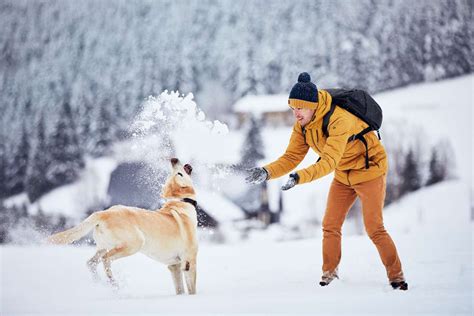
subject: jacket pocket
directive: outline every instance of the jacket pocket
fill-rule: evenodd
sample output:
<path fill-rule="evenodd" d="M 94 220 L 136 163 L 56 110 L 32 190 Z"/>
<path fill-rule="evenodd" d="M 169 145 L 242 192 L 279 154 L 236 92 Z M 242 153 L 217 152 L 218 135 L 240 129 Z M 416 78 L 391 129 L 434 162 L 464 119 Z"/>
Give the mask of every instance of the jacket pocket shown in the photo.
<path fill-rule="evenodd" d="M 355 140 L 347 143 L 345 151 L 343 155 L 344 160 L 345 159 L 353 159 L 363 154 L 365 158 L 365 147 L 360 140 Z"/>

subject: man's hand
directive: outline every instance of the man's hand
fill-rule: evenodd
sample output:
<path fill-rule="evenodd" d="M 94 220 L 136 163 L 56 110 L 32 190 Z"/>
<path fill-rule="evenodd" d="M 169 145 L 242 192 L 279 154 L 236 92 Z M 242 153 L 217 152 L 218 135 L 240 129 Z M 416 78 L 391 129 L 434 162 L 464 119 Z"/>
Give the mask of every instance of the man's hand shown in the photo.
<path fill-rule="evenodd" d="M 284 191 L 288 190 L 292 188 L 298 183 L 299 179 L 299 177 L 297 173 L 293 173 L 289 175 L 287 182 L 280 188 Z"/>
<path fill-rule="evenodd" d="M 247 183 L 255 184 L 259 184 L 262 183 L 268 179 L 268 173 L 265 168 L 257 167 L 256 168 L 252 168 L 247 170 L 246 171 L 248 175 L 245 179 Z"/>

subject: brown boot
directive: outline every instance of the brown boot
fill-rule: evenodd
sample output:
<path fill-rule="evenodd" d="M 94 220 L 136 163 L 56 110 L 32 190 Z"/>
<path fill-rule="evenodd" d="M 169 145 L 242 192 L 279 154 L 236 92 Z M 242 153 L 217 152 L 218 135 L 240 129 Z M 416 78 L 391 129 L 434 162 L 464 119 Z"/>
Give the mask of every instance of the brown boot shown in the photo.
<path fill-rule="evenodd" d="M 405 281 L 402 281 L 398 282 L 392 282 L 390 283 L 393 289 L 396 290 L 396 289 L 400 290 L 404 290 L 404 291 L 408 290 L 408 285 Z"/>
<path fill-rule="evenodd" d="M 338 270 L 336 269 L 333 271 L 327 271 L 323 272 L 323 274 L 319 283 L 322 286 L 326 286 L 330 284 L 335 278 L 339 279 L 338 274 L 337 275 Z"/>

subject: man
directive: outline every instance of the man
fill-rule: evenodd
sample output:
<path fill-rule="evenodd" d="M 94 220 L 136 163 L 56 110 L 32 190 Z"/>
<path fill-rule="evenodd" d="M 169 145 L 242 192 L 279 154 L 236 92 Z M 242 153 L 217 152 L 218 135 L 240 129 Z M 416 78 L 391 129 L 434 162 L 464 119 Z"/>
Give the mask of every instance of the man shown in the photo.
<path fill-rule="evenodd" d="M 324 115 L 330 110 L 332 98 L 328 91 L 318 90 L 308 73 L 301 73 L 297 82 L 291 90 L 288 101 L 296 120 L 286 152 L 275 161 L 263 167 L 248 170 L 247 182 L 256 184 L 283 176 L 293 170 L 304 158 L 310 147 L 320 156 L 320 160 L 308 167 L 290 174 L 287 182 L 282 186 L 282 190 L 288 190 L 296 185 L 311 182 L 335 171 L 335 176 L 331 185 L 322 225 L 323 231 L 323 260 L 321 286 L 325 286 L 338 277 L 337 271 L 341 256 L 341 229 L 347 213 L 357 197 L 361 199 L 364 224 L 368 235 L 375 245 L 385 267 L 389 281 L 394 289 L 408 290 L 408 285 L 405 281 L 400 261 L 395 245 L 384 227 L 382 212 L 384 202 L 386 185 L 387 161 L 386 151 L 373 131 L 364 135 L 368 146 L 368 169 L 366 165 L 366 148 L 360 140 L 349 141 L 350 137 L 369 127 L 365 122 L 342 108 L 336 106 L 328 125 L 328 137 L 324 135 L 322 128 Z"/>

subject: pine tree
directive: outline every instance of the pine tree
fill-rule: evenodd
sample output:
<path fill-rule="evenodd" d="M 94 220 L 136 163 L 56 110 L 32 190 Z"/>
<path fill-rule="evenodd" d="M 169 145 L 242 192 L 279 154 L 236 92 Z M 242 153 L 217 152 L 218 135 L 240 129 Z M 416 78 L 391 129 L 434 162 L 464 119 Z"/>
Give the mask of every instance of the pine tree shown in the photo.
<path fill-rule="evenodd" d="M 48 180 L 54 187 L 73 182 L 73 181 L 77 179 L 79 171 L 84 167 L 84 160 L 79 146 L 72 114 L 71 108 L 68 102 L 64 102 L 60 114 L 55 130 L 52 136 L 51 141 L 48 145 L 49 151 L 51 158 L 50 164 L 46 174 Z"/>
<path fill-rule="evenodd" d="M 438 150 L 434 146 L 432 149 L 431 156 L 429 164 L 429 177 L 427 181 L 426 185 L 431 185 L 442 181 L 446 179 L 447 175 L 447 161 L 441 157 L 441 155 Z"/>
<path fill-rule="evenodd" d="M 253 117 L 252 117 L 245 141 L 242 148 L 242 154 L 241 167 L 247 169 L 256 166 L 259 160 L 264 159 L 263 144 L 259 122 Z M 243 198 L 242 201 L 242 205 L 247 212 L 258 214 L 258 217 L 267 225 L 269 224 L 270 216 L 268 205 L 268 194 L 266 184 L 265 182 L 255 187 L 250 188 Z"/>
<path fill-rule="evenodd" d="M 87 90 L 87 86 L 83 82 L 83 78 L 77 85 L 75 89 L 80 91 L 75 94 L 71 100 L 77 109 L 77 114 L 76 112 L 77 119 L 75 120 L 76 124 L 79 143 L 81 150 L 84 154 L 90 154 L 91 152 L 93 135 L 92 130 L 92 121 L 94 118 L 94 114 L 92 102 L 90 99 L 93 98 L 88 94 L 83 91 Z"/>
<path fill-rule="evenodd" d="M 412 149 L 410 148 L 406 156 L 405 161 L 404 167 L 401 176 L 402 176 L 400 190 L 400 196 L 405 194 L 411 192 L 418 190 L 421 186 L 421 177 L 419 169 L 419 163 L 416 159 L 415 155 Z"/>
<path fill-rule="evenodd" d="M 112 126 L 113 124 L 113 120 L 112 115 L 108 109 L 110 105 L 110 99 L 105 99 L 100 108 L 99 116 L 97 124 L 97 128 L 96 132 L 98 139 L 93 149 L 93 154 L 97 156 L 101 156 L 107 153 L 107 151 L 114 139 Z"/>
<path fill-rule="evenodd" d="M 47 146 L 45 132 L 44 116 L 41 116 L 37 129 L 37 145 L 33 155 L 29 162 L 27 171 L 25 187 L 26 187 L 26 191 L 31 202 L 36 201 L 41 196 L 52 188 L 52 184 L 47 180 L 45 172 L 49 167 L 50 158 L 48 149 L 46 150 Z"/>
<path fill-rule="evenodd" d="M 387 142 L 386 148 L 389 164 L 389 168 L 387 173 L 386 186 L 386 191 L 385 204 L 387 205 L 399 199 L 400 195 L 400 190 L 402 179 L 402 172 L 404 168 L 405 154 L 402 145 L 397 141 L 393 140 L 393 130 L 387 127 L 387 129 L 384 134 L 386 139 L 390 139 L 393 141 Z"/>
<path fill-rule="evenodd" d="M 23 126 L 21 138 L 20 142 L 16 149 L 13 158 L 7 161 L 7 165 L 5 174 L 6 176 L 6 195 L 14 195 L 23 192 L 25 189 L 26 172 L 27 170 L 29 153 L 30 149 L 30 145 L 27 132 L 25 126 Z"/>
<path fill-rule="evenodd" d="M 83 152 L 87 154 L 91 153 L 92 151 L 91 147 L 93 147 L 91 144 L 92 135 L 91 130 L 91 117 L 89 113 L 93 112 L 92 111 L 92 107 L 88 103 L 84 108 L 81 122 L 78 124 L 80 124 L 79 129 L 79 142 Z"/>
<path fill-rule="evenodd" d="M 0 199 L 7 196 L 6 175 L 6 158 L 7 156 L 5 150 L 5 145 L 2 141 L 0 144 Z"/>
<path fill-rule="evenodd" d="M 248 131 L 244 144 L 243 143 L 242 158 L 241 163 L 244 168 L 248 168 L 253 167 L 257 164 L 258 161 L 264 158 L 263 147 L 263 143 L 259 123 L 256 119 L 252 117 L 250 129 Z"/>

